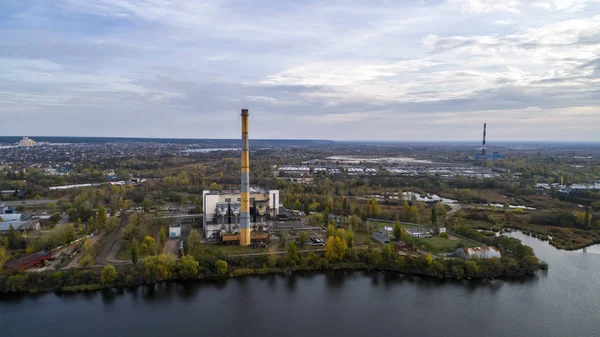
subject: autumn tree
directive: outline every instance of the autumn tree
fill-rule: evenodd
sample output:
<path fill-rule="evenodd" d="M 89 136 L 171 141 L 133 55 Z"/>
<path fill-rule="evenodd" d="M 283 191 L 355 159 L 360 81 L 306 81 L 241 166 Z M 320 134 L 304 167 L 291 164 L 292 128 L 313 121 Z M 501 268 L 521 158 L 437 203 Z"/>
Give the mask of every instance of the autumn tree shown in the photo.
<path fill-rule="evenodd" d="M 104 266 L 101 273 L 100 277 L 100 281 L 103 285 L 107 285 L 111 284 L 117 279 L 118 273 L 114 266 L 113 266 L 109 264 L 105 266 Z"/>
<path fill-rule="evenodd" d="M 224 277 L 227 275 L 228 271 L 228 266 L 227 262 L 222 260 L 219 260 L 215 262 L 215 268 L 217 273 L 220 277 Z"/>
<path fill-rule="evenodd" d="M 142 245 L 145 245 L 147 248 L 147 254 L 153 256 L 156 254 L 156 243 L 155 239 L 149 236 L 145 236 L 147 237 L 144 237 Z"/>
<path fill-rule="evenodd" d="M 191 279 L 197 277 L 199 270 L 199 264 L 194 258 L 194 257 L 188 254 L 182 257 L 179 262 L 180 267 L 180 271 L 179 271 L 181 276 L 186 279 Z"/>

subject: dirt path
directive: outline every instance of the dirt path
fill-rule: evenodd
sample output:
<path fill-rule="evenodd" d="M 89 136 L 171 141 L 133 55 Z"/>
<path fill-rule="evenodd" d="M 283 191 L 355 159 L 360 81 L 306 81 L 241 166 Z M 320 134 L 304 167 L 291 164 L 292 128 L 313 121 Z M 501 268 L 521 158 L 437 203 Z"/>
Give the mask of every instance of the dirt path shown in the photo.
<path fill-rule="evenodd" d="M 112 247 L 109 252 L 105 259 L 106 262 L 112 264 L 132 264 L 132 261 L 128 260 L 121 260 L 116 258 L 116 254 L 119 250 L 121 247 L 123 241 L 120 238 Z"/>

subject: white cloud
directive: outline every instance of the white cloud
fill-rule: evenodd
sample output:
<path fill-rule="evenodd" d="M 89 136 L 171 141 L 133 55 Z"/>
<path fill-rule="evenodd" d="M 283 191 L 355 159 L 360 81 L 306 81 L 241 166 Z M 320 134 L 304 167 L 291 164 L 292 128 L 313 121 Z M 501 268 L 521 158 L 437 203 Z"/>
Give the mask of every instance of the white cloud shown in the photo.
<path fill-rule="evenodd" d="M 455 7 L 464 12 L 479 13 L 484 13 L 497 11 L 504 12 L 508 12 L 515 13 L 519 11 L 519 0 L 448 0 L 448 4 L 453 7 Z"/>
<path fill-rule="evenodd" d="M 532 4 L 535 7 L 537 7 L 552 11 L 559 11 L 574 12 L 579 11 L 587 7 L 588 5 L 600 2 L 599 0 L 534 0 Z"/>

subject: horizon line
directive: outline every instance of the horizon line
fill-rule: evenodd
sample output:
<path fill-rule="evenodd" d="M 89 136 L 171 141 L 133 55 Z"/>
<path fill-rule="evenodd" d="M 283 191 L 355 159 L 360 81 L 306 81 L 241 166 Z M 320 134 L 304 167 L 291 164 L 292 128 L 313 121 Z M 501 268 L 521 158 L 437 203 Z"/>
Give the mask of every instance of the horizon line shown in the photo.
<path fill-rule="evenodd" d="M 351 139 L 347 140 L 333 139 L 303 138 L 251 138 L 250 141 L 275 141 L 279 140 L 292 141 L 310 141 L 333 142 L 349 142 L 372 143 L 395 143 L 404 142 L 433 143 L 440 142 L 447 143 L 455 142 L 464 143 L 480 143 L 480 140 L 412 140 L 408 139 L 402 140 L 359 140 Z M 158 137 L 128 136 L 64 136 L 38 135 L 34 136 L 12 135 L 1 135 L 0 138 L 27 137 L 34 140 L 33 138 L 74 138 L 119 139 L 132 139 L 177 140 L 220 140 L 224 141 L 235 140 L 241 140 L 241 138 L 196 138 L 174 137 Z M 533 143 L 537 142 L 552 143 L 599 143 L 600 140 L 555 140 L 542 139 L 538 140 L 495 140 L 492 142 L 503 143 Z"/>

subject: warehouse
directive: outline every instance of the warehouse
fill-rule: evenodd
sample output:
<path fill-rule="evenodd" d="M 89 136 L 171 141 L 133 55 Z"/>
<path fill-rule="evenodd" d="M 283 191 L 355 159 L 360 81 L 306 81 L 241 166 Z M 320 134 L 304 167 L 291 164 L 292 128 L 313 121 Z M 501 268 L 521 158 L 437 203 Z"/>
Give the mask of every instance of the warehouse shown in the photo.
<path fill-rule="evenodd" d="M 460 248 L 455 251 L 456 255 L 464 259 L 490 259 L 495 257 L 497 258 L 501 258 L 501 254 L 499 250 L 495 247 L 481 246 L 483 247 L 469 248 Z"/>
<path fill-rule="evenodd" d="M 24 257 L 20 259 L 8 262 L 3 266 L 4 269 L 23 270 L 28 269 L 32 267 L 40 267 L 45 265 L 46 261 L 52 260 L 56 259 L 49 252 L 45 251 L 41 251 L 34 254 Z"/>
<path fill-rule="evenodd" d="M 376 231 L 378 232 L 373 233 L 372 238 L 377 241 L 383 244 L 389 244 L 390 242 L 390 237 L 386 234 L 380 231 Z"/>

